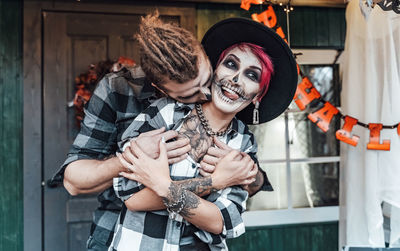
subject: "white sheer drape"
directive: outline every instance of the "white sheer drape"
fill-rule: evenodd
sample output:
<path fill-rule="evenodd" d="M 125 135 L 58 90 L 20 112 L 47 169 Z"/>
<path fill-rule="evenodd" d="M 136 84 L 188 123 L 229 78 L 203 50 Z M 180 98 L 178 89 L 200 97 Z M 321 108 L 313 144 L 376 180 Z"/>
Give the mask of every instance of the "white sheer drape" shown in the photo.
<path fill-rule="evenodd" d="M 359 5 L 359 0 L 350 0 L 346 11 L 347 29 L 345 49 L 341 66 L 343 73 L 342 106 L 343 113 L 356 118 L 365 123 L 382 123 L 388 125 L 392 125 L 400 122 L 400 15 L 392 11 L 383 11 L 377 6 L 372 10 L 367 21 L 362 15 Z M 365 128 L 356 125 L 352 132 L 360 137 L 358 145 L 354 147 L 341 143 L 340 214 L 340 245 L 384 247 L 383 219 L 381 205 L 383 201 L 392 205 L 392 228 L 391 245 L 400 244 L 400 138 L 395 130 L 381 130 L 381 139 L 391 139 L 391 151 L 375 151 L 366 149 L 369 138 L 369 131 Z"/>

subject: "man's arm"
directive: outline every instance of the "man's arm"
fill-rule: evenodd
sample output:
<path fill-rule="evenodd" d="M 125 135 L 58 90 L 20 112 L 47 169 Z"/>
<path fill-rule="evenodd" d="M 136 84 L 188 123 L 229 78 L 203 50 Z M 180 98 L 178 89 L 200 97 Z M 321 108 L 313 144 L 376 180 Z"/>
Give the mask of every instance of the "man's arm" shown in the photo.
<path fill-rule="evenodd" d="M 84 159 L 78 160 L 71 163 L 66 167 L 64 175 L 64 186 L 71 195 L 94 193 L 100 192 L 111 186 L 113 182 L 113 178 L 118 176 L 120 172 L 127 170 L 121 163 L 117 157 L 114 156 L 104 160 Z M 159 153 L 159 148 L 155 146 L 159 140 L 163 137 L 167 140 L 175 138 L 178 134 L 174 131 L 170 131 L 164 132 L 164 128 L 163 128 L 140 134 L 136 141 L 141 148 L 152 157 L 158 157 Z M 186 156 L 185 154 L 191 149 L 187 139 L 179 139 L 179 140 L 166 143 L 167 152 L 169 163 L 174 163 L 179 161 Z"/>
<path fill-rule="evenodd" d="M 117 157 L 111 157 L 111 158 L 104 160 L 83 159 L 75 161 L 71 163 L 66 167 L 64 175 L 64 186 L 68 192 L 72 195 L 84 194 L 89 193 L 95 193 L 103 191 L 112 185 L 112 179 L 117 176 L 120 172 L 126 170 L 121 164 Z"/>

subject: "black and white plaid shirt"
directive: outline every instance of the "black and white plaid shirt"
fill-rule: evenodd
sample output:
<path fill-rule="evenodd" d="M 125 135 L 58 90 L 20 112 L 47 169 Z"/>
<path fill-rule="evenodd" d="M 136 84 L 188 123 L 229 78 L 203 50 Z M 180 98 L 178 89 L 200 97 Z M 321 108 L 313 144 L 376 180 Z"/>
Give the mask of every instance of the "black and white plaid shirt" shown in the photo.
<path fill-rule="evenodd" d="M 117 143 L 121 140 L 122 135 L 132 122 L 151 102 L 155 100 L 154 89 L 146 78 L 140 67 L 135 67 L 129 71 L 123 70 L 117 73 L 112 73 L 105 76 L 99 83 L 85 109 L 85 117 L 81 125 L 81 129 L 74 142 L 63 165 L 52 178 L 52 182 L 62 183 L 65 167 L 71 162 L 82 159 L 104 159 L 115 153 L 118 149 Z M 112 240 L 114 232 L 114 227 L 123 204 L 119 198 L 117 198 L 112 187 L 99 194 L 98 199 L 100 206 L 95 210 L 89 239 L 93 245 L 98 244 L 105 247 L 106 251 Z M 264 179 L 264 184 L 261 190 L 273 190 L 268 179 Z"/>
<path fill-rule="evenodd" d="M 137 116 L 140 113 L 155 99 L 154 94 L 154 89 L 146 78 L 140 67 L 135 67 L 129 71 L 125 69 L 117 73 L 112 73 L 105 76 L 98 84 L 85 110 L 85 117 L 81 125 L 81 129 L 74 142 L 69 152 L 66 160 L 62 166 L 52 179 L 55 181 L 62 181 L 65 168 L 71 162 L 82 159 L 104 159 L 114 154 L 118 149 L 117 141 L 119 142 L 123 133 Z M 112 240 L 114 227 L 121 209 L 122 203 L 120 199 L 116 197 L 113 188 L 111 187 L 98 195 L 98 200 L 100 204 L 99 208 L 94 212 L 93 223 L 91 229 L 91 236 L 89 239 L 101 244 L 100 246 L 109 246 Z"/>
<path fill-rule="evenodd" d="M 216 205 L 220 210 L 224 223 L 223 231 L 219 236 L 196 228 L 180 216 L 171 217 L 166 210 L 145 212 L 141 211 L 131 211 L 124 208 L 120 215 L 115 231 L 114 238 L 109 250 L 179 250 L 179 246 L 193 242 L 196 237 L 208 245 L 211 250 L 228 250 L 224 238 L 234 238 L 244 233 L 245 229 L 241 216 L 245 209 L 247 196 L 247 192 L 239 186 L 234 186 L 210 194 L 206 199 Z M 134 120 L 122 137 L 122 143 L 144 132 L 164 127 L 168 130 L 179 130 L 185 119 L 191 112 L 194 106 L 177 102 L 169 98 L 163 98 L 156 101 Z M 234 118 L 230 130 L 219 139 L 230 147 L 252 155 L 256 154 L 257 148 L 254 137 L 245 124 Z M 171 180 L 182 180 L 199 176 L 199 165 L 189 156 L 184 160 L 170 166 Z M 141 190 L 144 186 L 139 183 L 122 177 L 114 178 L 114 189 L 118 197 L 125 201 L 136 192 Z M 186 229 L 190 229 L 191 233 L 181 238 Z"/>

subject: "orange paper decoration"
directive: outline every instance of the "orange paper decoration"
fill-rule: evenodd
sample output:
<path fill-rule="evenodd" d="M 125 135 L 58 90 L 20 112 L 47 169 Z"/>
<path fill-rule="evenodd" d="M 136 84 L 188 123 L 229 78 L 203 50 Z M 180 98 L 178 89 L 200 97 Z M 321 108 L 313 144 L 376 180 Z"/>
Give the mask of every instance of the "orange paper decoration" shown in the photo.
<path fill-rule="evenodd" d="M 268 27 L 272 29 L 283 39 L 287 42 L 287 40 L 284 33 L 282 28 L 278 25 L 277 20 L 277 18 L 274 10 L 272 6 L 270 4 L 267 9 L 263 12 L 259 14 L 254 13 L 251 16 L 254 21 L 261 22 L 267 26 Z"/>
<path fill-rule="evenodd" d="M 319 128 L 325 132 L 329 130 L 329 125 L 334 115 L 336 115 L 339 111 L 338 109 L 329 102 L 326 102 L 322 108 L 315 112 L 308 115 L 308 117 L 312 122 L 316 123 Z"/>
<path fill-rule="evenodd" d="M 321 97 L 320 93 L 316 90 L 310 80 L 306 77 L 304 77 L 301 82 L 297 87 L 296 92 L 294 98 L 295 102 L 299 108 L 300 110 L 304 110 L 308 104 L 312 102 L 312 101 Z"/>
<path fill-rule="evenodd" d="M 367 145 L 367 149 L 372 150 L 383 150 L 390 151 L 390 140 L 383 140 L 383 142 L 381 145 L 380 141 L 380 130 L 381 132 L 383 126 L 382 124 L 370 123 L 369 122 L 368 127 L 370 131 L 370 140 L 368 144 Z"/>
<path fill-rule="evenodd" d="M 254 14 L 251 15 L 252 19 L 255 21 L 264 23 L 267 27 L 274 29 L 277 24 L 277 18 L 272 6 L 270 4 L 267 9 L 263 12 L 259 14 L 254 13 Z"/>
<path fill-rule="evenodd" d="M 356 135 L 352 136 L 351 135 L 352 128 L 356 125 L 358 120 L 354 118 L 349 116 L 345 116 L 344 121 L 345 121 L 342 129 L 338 130 L 336 133 L 336 137 L 337 139 L 353 146 L 355 146 L 358 144 L 359 136 Z"/>
<path fill-rule="evenodd" d="M 241 2 L 241 6 L 240 6 L 241 8 L 246 10 L 248 11 L 250 7 L 251 4 L 262 4 L 263 2 L 263 0 L 242 0 Z"/>

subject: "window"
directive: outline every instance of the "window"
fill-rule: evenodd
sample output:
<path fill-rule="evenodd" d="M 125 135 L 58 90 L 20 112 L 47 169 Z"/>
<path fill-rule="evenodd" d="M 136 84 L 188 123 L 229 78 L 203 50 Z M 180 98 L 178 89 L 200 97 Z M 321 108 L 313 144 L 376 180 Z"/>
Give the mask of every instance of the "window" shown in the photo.
<path fill-rule="evenodd" d="M 266 172 L 274 188 L 275 192 L 261 192 L 248 200 L 248 211 L 244 214 L 245 226 L 251 226 L 285 224 L 301 223 L 338 220 L 339 188 L 339 143 L 336 139 L 335 132 L 340 126 L 340 119 L 335 116 L 330 125 L 330 129 L 325 133 L 307 118 L 308 113 L 316 109 L 319 104 L 314 101 L 305 111 L 301 111 L 293 101 L 288 110 L 278 118 L 268 123 L 249 127 L 256 137 L 259 148 L 258 157 L 261 166 Z M 333 50 L 294 50 L 294 53 L 302 52 L 297 60 L 303 73 L 308 76 L 325 101 L 329 101 L 337 107 L 340 107 L 340 86 L 338 65 L 332 65 L 337 52 Z"/>

